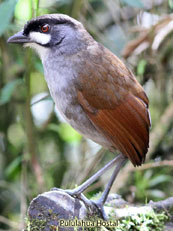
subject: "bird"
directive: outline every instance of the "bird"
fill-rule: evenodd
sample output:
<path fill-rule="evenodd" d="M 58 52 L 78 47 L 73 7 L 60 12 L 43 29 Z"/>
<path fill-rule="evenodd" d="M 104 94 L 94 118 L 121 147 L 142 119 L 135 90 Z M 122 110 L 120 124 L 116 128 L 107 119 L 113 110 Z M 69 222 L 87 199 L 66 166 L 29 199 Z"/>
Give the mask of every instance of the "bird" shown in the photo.
<path fill-rule="evenodd" d="M 61 14 L 47 14 L 32 19 L 26 23 L 23 29 L 9 38 L 6 42 L 11 43 L 23 44 L 26 47 L 34 49 L 39 56 L 43 64 L 44 74 L 51 96 L 59 112 L 67 122 L 76 130 L 85 137 L 90 139 L 112 152 L 118 151 L 121 153 L 78 187 L 71 190 L 66 190 L 71 196 L 80 198 L 87 206 L 95 206 L 98 210 L 103 218 L 105 218 L 103 206 L 117 175 L 127 160 L 130 160 L 135 167 L 143 164 L 149 147 L 149 130 L 151 123 L 149 108 L 149 100 L 143 88 L 137 80 L 131 70 L 114 54 L 108 49 L 94 39 L 87 31 L 81 22 L 67 15 Z M 101 197 L 96 201 L 89 200 L 82 194 L 87 188 L 106 171 L 115 165 L 115 169 Z"/>

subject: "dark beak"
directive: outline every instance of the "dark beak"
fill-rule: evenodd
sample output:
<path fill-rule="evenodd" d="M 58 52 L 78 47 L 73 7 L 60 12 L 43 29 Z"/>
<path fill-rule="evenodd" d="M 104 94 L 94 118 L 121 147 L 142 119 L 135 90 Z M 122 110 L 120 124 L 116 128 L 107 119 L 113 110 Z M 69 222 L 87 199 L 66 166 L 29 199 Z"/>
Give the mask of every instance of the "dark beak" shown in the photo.
<path fill-rule="evenodd" d="M 23 31 L 21 31 L 12 36 L 7 40 L 7 43 L 17 43 L 21 44 L 31 42 L 29 38 L 25 35 L 24 36 Z"/>

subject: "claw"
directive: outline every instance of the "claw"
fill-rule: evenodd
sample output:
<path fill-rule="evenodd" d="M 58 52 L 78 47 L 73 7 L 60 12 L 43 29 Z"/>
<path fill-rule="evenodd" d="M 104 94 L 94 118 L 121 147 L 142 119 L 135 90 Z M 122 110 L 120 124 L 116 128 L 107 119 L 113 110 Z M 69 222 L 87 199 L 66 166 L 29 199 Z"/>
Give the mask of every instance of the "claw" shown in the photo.
<path fill-rule="evenodd" d="M 98 212 L 99 212 L 100 217 L 104 220 L 108 220 L 108 218 L 105 212 L 104 208 L 103 203 L 99 202 L 101 201 L 99 200 L 95 201 L 92 201 L 92 202 L 95 206 L 96 207 Z"/>

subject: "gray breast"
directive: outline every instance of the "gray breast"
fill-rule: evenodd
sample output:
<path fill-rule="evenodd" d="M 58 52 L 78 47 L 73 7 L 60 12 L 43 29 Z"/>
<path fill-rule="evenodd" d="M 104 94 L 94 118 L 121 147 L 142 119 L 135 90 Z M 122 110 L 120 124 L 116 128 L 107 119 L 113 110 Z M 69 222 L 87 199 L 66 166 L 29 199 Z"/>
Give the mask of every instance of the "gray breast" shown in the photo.
<path fill-rule="evenodd" d="M 91 139 L 96 142 L 104 146 L 109 142 L 99 133 L 88 118 L 86 114 L 80 104 L 78 103 L 76 90 L 75 85 L 75 79 L 77 78 L 77 74 L 75 70 L 72 65 L 72 62 L 59 58 L 58 62 L 55 63 L 50 61 L 51 59 L 45 60 L 43 66 L 44 66 L 45 78 L 47 82 L 51 95 L 55 103 L 58 110 L 65 120 L 75 129 L 80 133 L 86 137 Z"/>

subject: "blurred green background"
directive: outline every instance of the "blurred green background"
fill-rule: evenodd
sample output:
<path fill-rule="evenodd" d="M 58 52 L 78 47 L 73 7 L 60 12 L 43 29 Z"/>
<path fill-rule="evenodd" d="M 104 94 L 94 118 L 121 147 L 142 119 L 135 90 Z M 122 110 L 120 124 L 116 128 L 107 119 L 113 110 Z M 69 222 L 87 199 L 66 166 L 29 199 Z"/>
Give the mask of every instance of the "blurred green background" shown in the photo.
<path fill-rule="evenodd" d="M 123 60 L 129 68 L 131 68 L 144 88 L 150 100 L 150 109 L 152 120 L 152 125 L 150 139 L 150 147 L 145 165 L 140 168 L 133 168 L 131 164 L 127 164 L 120 174 L 113 187 L 112 192 L 120 193 L 127 200 L 134 203 L 165 199 L 173 194 L 172 176 L 173 172 L 173 39 L 173 0 L 51 0 L 21 0 L 17 1 L 13 0 L 0 1 L 0 230 L 21 230 L 24 226 L 24 220 L 29 202 L 39 193 L 46 191 L 53 187 L 72 188 L 83 181 L 112 159 L 116 155 L 106 151 L 104 155 L 98 151 L 101 147 L 83 138 L 68 125 L 63 120 L 57 112 L 49 94 L 43 75 L 43 70 L 41 62 L 35 53 L 18 45 L 10 45 L 6 43 L 7 38 L 16 32 L 22 29 L 27 20 L 33 17 L 47 13 L 62 13 L 67 14 L 81 21 L 96 40 L 102 43 Z M 89 197 L 102 190 L 111 175 L 111 170 L 86 191 Z"/>

